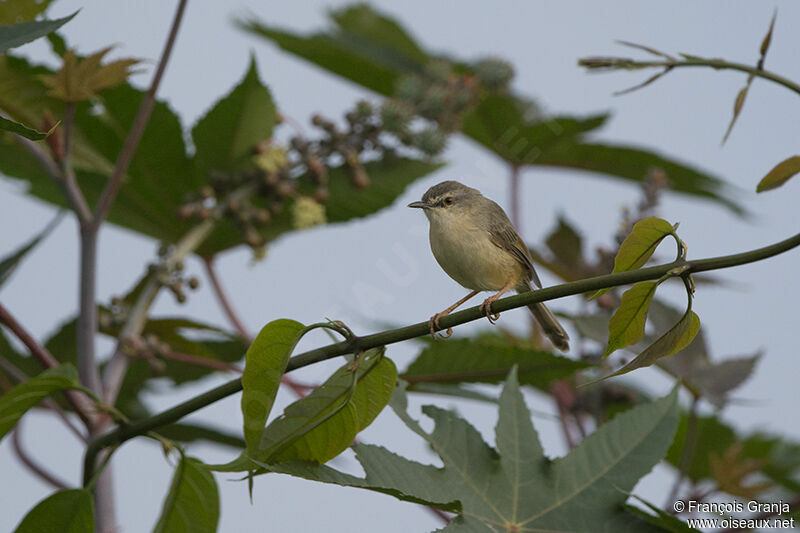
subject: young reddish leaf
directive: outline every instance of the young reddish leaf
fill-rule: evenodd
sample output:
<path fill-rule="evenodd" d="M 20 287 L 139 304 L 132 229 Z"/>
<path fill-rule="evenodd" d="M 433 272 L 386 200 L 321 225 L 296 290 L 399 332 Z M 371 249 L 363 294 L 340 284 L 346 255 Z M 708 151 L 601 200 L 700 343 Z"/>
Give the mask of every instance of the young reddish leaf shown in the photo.
<path fill-rule="evenodd" d="M 660 243 L 666 236 L 675 234 L 675 227 L 663 219 L 655 217 L 650 217 L 639 221 L 633 227 L 631 232 L 622 243 L 615 259 L 615 264 L 612 273 L 623 272 L 640 268 L 648 261 Z M 593 295 L 591 299 L 595 299 L 611 289 L 602 289 Z"/>
<path fill-rule="evenodd" d="M 620 369 L 612 374 L 601 379 L 605 379 L 625 374 L 633 370 L 651 365 L 661 358 L 673 355 L 687 346 L 697 334 L 700 328 L 700 319 L 692 310 L 687 310 L 682 319 L 661 337 L 644 350 L 631 361 Z"/>
<path fill-rule="evenodd" d="M 67 102 L 76 102 L 88 100 L 96 97 L 99 91 L 116 86 L 124 82 L 131 73 L 130 68 L 141 60 L 129 58 L 122 59 L 105 64 L 101 64 L 103 58 L 112 48 L 108 47 L 80 60 L 73 50 L 68 51 L 64 54 L 62 68 L 55 75 L 45 75 L 41 77 L 45 84 L 50 87 L 50 94 L 55 97 Z"/>
<path fill-rule="evenodd" d="M 604 357 L 608 356 L 616 350 L 639 342 L 644 335 L 644 330 L 649 307 L 659 282 L 655 281 L 639 282 L 623 293 L 620 305 L 609 322 L 609 338 Z"/>
<path fill-rule="evenodd" d="M 779 163 L 765 175 L 757 185 L 756 192 L 758 193 L 773 189 L 781 186 L 793 176 L 800 172 L 800 156 L 792 156 Z"/>

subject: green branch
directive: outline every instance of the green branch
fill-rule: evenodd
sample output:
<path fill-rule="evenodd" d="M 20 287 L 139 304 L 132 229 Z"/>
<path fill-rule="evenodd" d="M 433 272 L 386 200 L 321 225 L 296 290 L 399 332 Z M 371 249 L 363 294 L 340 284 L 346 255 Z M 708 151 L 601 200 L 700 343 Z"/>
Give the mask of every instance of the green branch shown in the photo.
<path fill-rule="evenodd" d="M 794 82 L 775 73 L 745 64 L 731 62 L 721 59 L 709 59 L 691 56 L 685 56 L 684 60 L 672 59 L 649 61 L 638 61 L 626 58 L 612 57 L 595 57 L 583 58 L 578 61 L 579 65 L 591 70 L 637 70 L 647 68 L 663 68 L 667 71 L 674 68 L 687 67 L 707 67 L 719 70 L 723 69 L 740 71 L 758 77 L 772 81 L 789 89 L 796 93 L 800 94 L 800 84 Z"/>
<path fill-rule="evenodd" d="M 800 233 L 773 245 L 742 253 L 693 261 L 680 260 L 672 263 L 631 271 L 594 277 L 512 296 L 499 300 L 492 305 L 493 311 L 501 312 L 536 303 L 622 285 L 660 278 L 664 276 L 685 276 L 695 273 L 732 267 L 763 260 L 787 251 L 800 245 Z M 84 483 L 93 476 L 95 459 L 100 451 L 174 422 L 208 405 L 241 391 L 242 387 L 240 377 L 224 384 L 160 413 L 147 418 L 123 425 L 91 441 L 87 447 L 84 459 Z M 292 357 L 287 367 L 287 372 L 338 356 L 424 336 L 430 333 L 428 320 L 415 324 L 327 345 Z M 484 313 L 476 306 L 441 318 L 440 329 L 444 329 L 484 318 Z"/>

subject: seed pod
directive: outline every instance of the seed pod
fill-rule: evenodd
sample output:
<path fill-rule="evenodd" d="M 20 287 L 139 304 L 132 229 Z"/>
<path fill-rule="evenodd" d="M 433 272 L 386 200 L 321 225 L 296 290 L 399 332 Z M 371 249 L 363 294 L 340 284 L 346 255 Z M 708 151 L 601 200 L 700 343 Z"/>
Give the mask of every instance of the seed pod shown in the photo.
<path fill-rule="evenodd" d="M 514 71 L 512 65 L 504 60 L 496 59 L 486 59 L 476 64 L 476 76 L 481 83 L 489 90 L 496 91 L 507 88 L 507 87 L 514 75 Z"/>

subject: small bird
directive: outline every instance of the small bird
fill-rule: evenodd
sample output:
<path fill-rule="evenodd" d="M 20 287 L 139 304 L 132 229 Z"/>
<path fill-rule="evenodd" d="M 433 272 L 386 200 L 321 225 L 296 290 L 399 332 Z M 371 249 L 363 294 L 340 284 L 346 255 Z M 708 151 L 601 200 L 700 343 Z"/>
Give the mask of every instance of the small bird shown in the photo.
<path fill-rule="evenodd" d="M 518 293 L 533 291 L 532 283 L 541 289 L 541 283 L 535 271 L 529 251 L 504 211 L 498 204 L 482 195 L 479 191 L 455 181 L 444 181 L 432 187 L 423 195 L 422 200 L 410 203 L 408 207 L 423 209 L 430 223 L 429 239 L 434 257 L 445 272 L 454 280 L 472 292 L 451 306 L 429 318 L 431 335 L 440 327 L 438 321 L 481 291 L 497 291 L 483 302 L 481 309 L 492 324 L 499 318 L 499 313 L 492 314 L 491 304 L 512 289 Z M 534 303 L 528 307 L 556 348 L 565 352 L 569 350 L 568 335 L 551 311 L 542 303 Z M 452 329 L 448 328 L 445 337 L 452 335 Z"/>

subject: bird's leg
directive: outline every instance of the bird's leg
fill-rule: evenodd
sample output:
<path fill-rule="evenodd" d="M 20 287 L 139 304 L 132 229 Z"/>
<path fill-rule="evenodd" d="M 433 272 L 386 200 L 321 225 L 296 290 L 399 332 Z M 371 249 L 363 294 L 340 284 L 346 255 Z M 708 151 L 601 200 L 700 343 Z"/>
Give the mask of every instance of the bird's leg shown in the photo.
<path fill-rule="evenodd" d="M 434 314 L 429 320 L 429 328 L 432 337 L 437 338 L 435 331 L 441 329 L 439 323 L 439 319 L 447 315 L 468 300 L 480 292 L 476 290 L 469 293 L 469 294 L 441 312 Z M 451 336 L 453 332 L 452 328 L 447 328 L 445 334 L 441 335 L 441 338 L 447 338 Z"/>
<path fill-rule="evenodd" d="M 501 313 L 492 313 L 491 308 L 491 304 L 496 301 L 504 294 L 514 287 L 514 282 L 510 282 L 500 290 L 500 291 L 493 295 L 489 297 L 481 304 L 480 309 L 485 312 L 485 315 L 489 321 L 493 324 L 499 319 Z"/>

